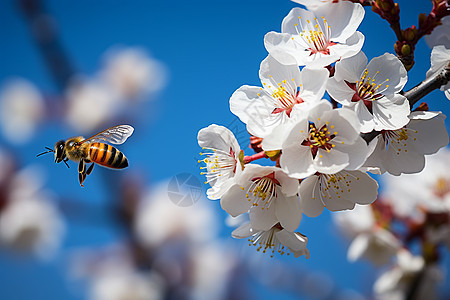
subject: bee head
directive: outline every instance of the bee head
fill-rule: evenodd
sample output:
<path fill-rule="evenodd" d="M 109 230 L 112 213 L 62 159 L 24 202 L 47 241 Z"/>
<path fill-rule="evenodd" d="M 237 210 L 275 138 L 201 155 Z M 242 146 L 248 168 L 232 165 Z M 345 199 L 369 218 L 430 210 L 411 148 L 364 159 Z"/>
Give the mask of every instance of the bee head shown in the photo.
<path fill-rule="evenodd" d="M 65 150 L 64 152 L 65 145 L 65 141 L 63 140 L 61 140 L 57 142 L 56 141 L 54 150 L 55 154 L 55 163 L 59 163 L 65 159 L 66 157 Z"/>

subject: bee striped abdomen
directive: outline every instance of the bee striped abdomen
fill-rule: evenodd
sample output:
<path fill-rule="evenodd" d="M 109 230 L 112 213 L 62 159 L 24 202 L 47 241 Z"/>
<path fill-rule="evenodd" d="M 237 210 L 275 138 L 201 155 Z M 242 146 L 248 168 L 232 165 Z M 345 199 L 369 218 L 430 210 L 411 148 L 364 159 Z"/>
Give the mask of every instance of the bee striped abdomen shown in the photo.
<path fill-rule="evenodd" d="M 106 167 L 119 169 L 124 168 L 128 166 L 128 161 L 124 154 L 113 146 L 103 143 L 94 142 L 90 144 L 89 153 L 89 157 L 91 161 Z"/>

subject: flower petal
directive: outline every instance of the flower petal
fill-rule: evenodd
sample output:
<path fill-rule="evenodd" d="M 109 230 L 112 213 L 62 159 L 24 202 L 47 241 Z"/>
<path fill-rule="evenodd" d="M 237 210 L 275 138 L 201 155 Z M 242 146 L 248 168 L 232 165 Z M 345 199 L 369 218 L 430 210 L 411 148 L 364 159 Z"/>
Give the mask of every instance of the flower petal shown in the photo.
<path fill-rule="evenodd" d="M 239 152 L 240 148 L 238 143 L 234 135 L 230 130 L 225 127 L 214 124 L 207 127 L 200 130 L 197 137 L 199 146 L 202 147 L 220 150 L 227 152 L 229 152 L 231 147 L 234 152 Z"/>
<path fill-rule="evenodd" d="M 233 185 L 222 197 L 220 201 L 221 207 L 228 213 L 234 217 L 247 212 L 250 208 L 252 204 L 246 197 L 246 192 L 238 185 Z"/>
<path fill-rule="evenodd" d="M 293 253 L 295 258 L 304 255 L 308 260 L 311 254 L 307 248 L 306 249 L 308 240 L 306 236 L 296 232 L 291 232 L 287 230 L 283 229 L 283 230 L 274 233 L 276 237 L 280 242 L 281 244 L 290 249 Z"/>
<path fill-rule="evenodd" d="M 290 231 L 293 231 L 298 228 L 299 225 L 302 218 L 302 212 L 300 207 L 299 200 L 297 195 L 286 197 L 281 193 L 279 193 L 277 198 L 275 202 L 275 210 L 276 216 L 282 227 Z"/>
<path fill-rule="evenodd" d="M 321 69 L 311 69 L 306 67 L 301 71 L 302 85 L 302 89 L 299 96 L 306 102 L 315 102 L 319 101 L 323 97 L 328 79 L 329 75 L 329 71 L 325 68 Z"/>
<path fill-rule="evenodd" d="M 353 96 L 356 92 L 348 86 L 344 81 L 337 81 L 336 76 L 329 78 L 329 79 L 327 83 L 327 91 L 330 96 L 336 101 L 341 104 L 345 106 L 348 106 L 354 104 L 351 100 L 352 100 Z"/>
<path fill-rule="evenodd" d="M 394 54 L 386 53 L 383 55 L 372 59 L 367 66 L 368 74 L 372 77 L 373 83 L 376 86 L 381 85 L 380 88 L 384 88 L 385 86 L 389 86 L 381 93 L 384 95 L 389 95 L 394 94 L 400 92 L 403 88 L 407 81 L 407 72 L 401 61 Z"/>
<path fill-rule="evenodd" d="M 335 64 L 335 72 L 334 77 L 336 81 L 346 81 L 350 83 L 355 83 L 360 80 L 361 75 L 367 65 L 368 60 L 365 54 L 361 50 L 359 53 L 353 56 L 343 59 Z"/>
<path fill-rule="evenodd" d="M 439 115 L 433 118 L 426 120 L 414 119 L 406 126 L 418 132 L 413 137 L 413 142 L 416 150 L 423 154 L 431 154 L 436 153 L 439 149 L 448 145 L 449 141 L 449 136 L 444 123 L 446 116 L 439 112 Z"/>
<path fill-rule="evenodd" d="M 241 239 L 243 238 L 247 238 L 256 233 L 252 230 L 251 223 L 249 222 L 242 225 L 233 231 L 231 234 L 233 238 Z"/>
<path fill-rule="evenodd" d="M 296 61 L 293 56 L 291 61 L 288 65 L 286 62 L 282 64 L 277 60 L 270 55 L 269 55 L 261 62 L 259 74 L 260 79 L 264 87 L 271 86 L 278 86 L 279 83 L 285 82 L 284 86 L 291 95 L 296 95 L 297 89 L 302 83 L 301 81 L 300 70 L 297 65 Z"/>
<path fill-rule="evenodd" d="M 258 231 L 266 231 L 270 229 L 279 222 L 276 216 L 276 212 L 275 205 L 271 205 L 270 207 L 266 209 L 256 206 L 251 207 L 250 210 L 249 215 L 253 230 Z"/>
<path fill-rule="evenodd" d="M 342 43 L 346 41 L 350 36 L 354 34 L 359 26 L 363 19 L 365 14 L 365 10 L 360 4 L 344 1 L 340 1 L 337 3 L 332 3 L 334 4 L 320 6 L 315 12 L 315 16 L 324 16 L 324 17 L 331 28 L 331 40 L 334 42 L 338 42 Z"/>
<path fill-rule="evenodd" d="M 394 94 L 396 95 L 387 96 L 380 99 L 372 102 L 373 114 L 374 118 L 375 128 L 374 129 L 379 131 L 384 130 L 395 130 L 400 128 L 406 125 L 409 121 L 408 115 L 410 114 L 410 108 L 408 100 L 403 96 L 399 94 Z"/>
<path fill-rule="evenodd" d="M 336 145 L 336 147 L 332 149 L 328 152 L 325 150 L 319 148 L 316 156 L 313 162 L 315 170 L 321 173 L 328 174 L 334 174 L 342 170 L 349 165 L 349 155 L 338 150 Z"/>
<path fill-rule="evenodd" d="M 321 200 L 319 194 L 319 186 L 318 182 L 319 178 L 317 175 L 312 175 L 302 181 L 300 186 L 299 193 L 300 193 L 301 205 L 303 213 L 310 217 L 316 217 L 321 214 L 324 208 L 324 205 Z"/>

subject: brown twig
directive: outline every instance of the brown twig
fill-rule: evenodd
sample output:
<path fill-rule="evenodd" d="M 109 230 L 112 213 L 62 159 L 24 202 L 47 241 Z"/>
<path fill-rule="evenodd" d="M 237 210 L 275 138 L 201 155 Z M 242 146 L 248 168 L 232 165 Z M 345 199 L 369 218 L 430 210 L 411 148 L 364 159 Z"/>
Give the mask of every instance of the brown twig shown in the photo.
<path fill-rule="evenodd" d="M 404 30 L 401 29 L 399 13 L 400 9 L 399 5 L 392 0 L 375 0 L 371 2 L 373 11 L 378 14 L 389 23 L 396 36 L 397 40 L 394 45 L 394 49 L 397 55 L 408 71 L 414 66 L 414 56 L 415 46 L 420 39 L 425 35 L 430 34 L 434 29 L 436 27 L 441 24 L 441 19 L 446 16 L 450 15 L 450 5 L 447 0 L 432 0 L 433 4 L 433 10 L 427 15 L 423 13 L 419 15 L 419 21 L 418 28 L 414 25 Z"/>

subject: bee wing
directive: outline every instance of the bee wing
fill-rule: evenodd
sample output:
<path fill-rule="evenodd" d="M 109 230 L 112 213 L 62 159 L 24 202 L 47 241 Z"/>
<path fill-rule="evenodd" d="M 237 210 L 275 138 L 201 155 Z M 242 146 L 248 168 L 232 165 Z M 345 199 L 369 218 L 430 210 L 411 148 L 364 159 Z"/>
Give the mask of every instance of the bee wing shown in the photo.
<path fill-rule="evenodd" d="M 121 144 L 125 142 L 129 136 L 131 136 L 134 131 L 133 127 L 129 125 L 117 125 L 119 126 L 114 126 L 104 130 L 97 134 L 89 138 L 82 141 L 81 143 L 90 142 L 104 142 L 114 144 Z"/>

